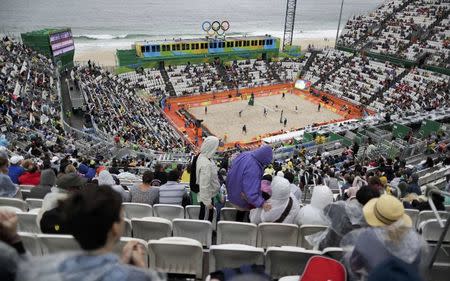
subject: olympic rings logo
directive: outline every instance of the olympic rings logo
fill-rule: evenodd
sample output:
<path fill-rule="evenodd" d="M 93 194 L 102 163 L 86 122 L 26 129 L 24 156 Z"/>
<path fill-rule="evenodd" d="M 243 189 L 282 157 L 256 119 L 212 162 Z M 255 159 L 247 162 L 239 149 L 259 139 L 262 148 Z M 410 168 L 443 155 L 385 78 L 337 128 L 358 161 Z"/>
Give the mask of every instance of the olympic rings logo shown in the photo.
<path fill-rule="evenodd" d="M 228 21 L 224 21 L 220 22 L 218 21 L 213 21 L 212 23 L 209 21 L 204 21 L 202 24 L 202 30 L 206 32 L 207 32 L 207 34 L 211 36 L 216 35 L 224 35 L 226 31 L 230 28 L 230 24 Z"/>

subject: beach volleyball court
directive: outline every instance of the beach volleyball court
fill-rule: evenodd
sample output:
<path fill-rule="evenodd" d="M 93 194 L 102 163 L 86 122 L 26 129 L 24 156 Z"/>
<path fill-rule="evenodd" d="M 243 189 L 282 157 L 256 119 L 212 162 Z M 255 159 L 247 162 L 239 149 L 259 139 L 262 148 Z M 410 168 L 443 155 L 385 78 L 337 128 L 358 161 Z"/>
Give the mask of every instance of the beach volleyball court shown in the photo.
<path fill-rule="evenodd" d="M 231 101 L 226 103 L 212 104 L 207 105 L 207 114 L 205 114 L 205 106 L 192 107 L 187 110 L 197 119 L 203 120 L 202 124 L 210 130 L 213 134 L 222 139 L 227 133 L 227 138 L 226 142 L 243 141 L 250 141 L 258 136 L 282 130 L 289 130 L 303 127 L 317 123 L 321 123 L 343 118 L 342 116 L 322 106 L 320 112 L 318 112 L 318 104 L 308 100 L 306 96 L 286 93 L 284 98 L 279 94 L 268 96 L 255 96 L 255 106 L 248 106 L 248 100 Z M 287 125 L 280 123 L 281 111 L 283 111 L 282 123 L 287 118 Z M 245 124 L 248 133 L 243 133 L 242 129 Z M 264 108 L 266 108 L 267 116 L 264 116 Z"/>

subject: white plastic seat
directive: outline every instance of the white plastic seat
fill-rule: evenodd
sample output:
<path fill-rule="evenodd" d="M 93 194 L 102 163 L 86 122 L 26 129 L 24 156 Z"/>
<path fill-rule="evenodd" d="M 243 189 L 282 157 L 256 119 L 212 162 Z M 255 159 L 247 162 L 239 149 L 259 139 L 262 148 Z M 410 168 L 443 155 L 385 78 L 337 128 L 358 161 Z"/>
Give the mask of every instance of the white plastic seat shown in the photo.
<path fill-rule="evenodd" d="M 40 233 L 40 228 L 37 224 L 36 220 L 37 216 L 37 214 L 33 213 L 18 212 L 16 213 L 18 220 L 18 231 L 24 232 L 35 233 Z"/>
<path fill-rule="evenodd" d="M 138 203 L 122 203 L 123 206 L 125 210 L 126 218 L 131 219 L 135 218 L 152 217 L 153 215 L 153 209 L 151 205 Z"/>
<path fill-rule="evenodd" d="M 344 252 L 343 254 L 343 249 L 338 247 L 328 247 L 322 250 L 322 255 L 325 256 L 329 257 L 338 261 L 339 261 L 342 259 Z"/>
<path fill-rule="evenodd" d="M 427 241 L 437 242 L 439 239 L 444 229 L 442 228 L 441 227 L 437 219 L 429 219 L 431 220 L 424 221 L 421 225 L 421 229 L 422 237 Z M 447 231 L 446 236 L 445 236 L 443 241 L 446 242 L 450 242 L 450 231 Z M 445 225 L 446 221 L 447 220 L 442 220 L 443 224 Z"/>
<path fill-rule="evenodd" d="M 271 223 L 262 223 L 258 225 L 257 244 L 258 247 L 267 248 L 273 246 L 297 246 L 298 226 L 293 224 Z"/>
<path fill-rule="evenodd" d="M 176 218 L 184 219 L 184 209 L 183 207 L 178 205 L 162 204 L 155 204 L 153 207 L 154 211 L 154 215 L 157 217 L 165 218 L 169 220 L 178 219 Z"/>
<path fill-rule="evenodd" d="M 421 211 L 419 214 L 416 224 L 416 228 L 419 228 L 420 224 L 425 221 L 432 219 L 436 219 L 436 217 L 433 211 Z M 438 215 L 439 214 L 441 219 L 447 219 L 448 217 L 448 212 L 446 211 L 438 211 Z"/>
<path fill-rule="evenodd" d="M 306 250 L 302 248 L 298 247 L 293 247 L 289 246 L 287 247 L 269 247 L 266 252 L 265 261 L 266 273 L 270 275 L 273 279 L 277 279 L 284 276 L 293 275 L 301 275 L 309 259 L 313 256 L 322 254 L 318 251 Z"/>
<path fill-rule="evenodd" d="M 0 206 L 8 206 L 17 208 L 25 212 L 28 210 L 28 206 L 27 206 L 26 202 L 20 199 L 12 198 L 0 197 Z"/>
<path fill-rule="evenodd" d="M 172 233 L 172 222 L 168 219 L 156 217 L 146 217 L 148 218 L 134 219 L 131 220 L 133 232 L 133 237 L 142 239 L 146 241 L 152 240 L 156 240 L 165 237 L 170 237 Z"/>
<path fill-rule="evenodd" d="M 236 268 L 246 264 L 248 265 L 251 264 L 264 265 L 264 250 L 261 248 L 257 248 L 252 246 L 240 244 L 224 244 L 222 245 L 215 245 L 211 246 L 209 254 L 209 271 L 212 272 L 226 268 Z"/>
<path fill-rule="evenodd" d="M 292 275 L 290 276 L 286 276 L 282 277 L 279 279 L 277 280 L 280 281 L 299 281 L 301 276 L 299 275 Z"/>
<path fill-rule="evenodd" d="M 42 246 L 43 255 L 55 253 L 63 251 L 76 251 L 81 249 L 78 243 L 72 235 L 65 235 L 45 234 L 38 234 L 37 236 Z"/>
<path fill-rule="evenodd" d="M 37 236 L 37 234 L 25 232 L 17 232 L 20 237 L 25 249 L 32 255 L 35 256 L 40 256 L 43 254 L 41 244 Z"/>
<path fill-rule="evenodd" d="M 117 254 L 120 257 L 122 254 L 124 246 L 130 241 L 136 241 L 144 247 L 146 252 L 145 257 L 145 261 L 148 267 L 149 258 L 148 257 L 148 246 L 147 242 L 141 239 L 134 238 L 130 237 L 121 237 L 119 241 L 116 244 L 113 249 L 113 253 Z"/>
<path fill-rule="evenodd" d="M 16 213 L 21 212 L 23 212 L 23 210 L 19 208 L 10 206 L 0 206 L 0 210 L 5 211 Z"/>
<path fill-rule="evenodd" d="M 29 198 L 25 200 L 28 206 L 28 209 L 33 209 L 40 208 L 42 207 L 43 199 L 39 199 Z"/>
<path fill-rule="evenodd" d="M 410 217 L 412 221 L 412 225 L 415 227 L 417 224 L 418 219 L 419 215 L 419 210 L 415 209 L 405 209 L 405 213 Z"/>
<path fill-rule="evenodd" d="M 210 248 L 212 241 L 212 224 L 208 221 L 199 220 L 179 219 L 174 219 L 172 223 L 173 225 L 173 237 L 185 237 L 197 240 L 204 246 Z"/>
<path fill-rule="evenodd" d="M 199 219 L 200 207 L 199 205 L 189 205 L 185 207 L 185 218 L 188 219 L 193 219 L 197 220 Z M 212 225 L 214 230 L 216 230 L 217 218 L 217 211 L 215 207 L 213 207 L 213 216 Z M 208 220 L 210 210 L 207 207 L 206 209 L 205 216 L 204 220 Z"/>
<path fill-rule="evenodd" d="M 307 241 L 305 237 L 325 230 L 327 229 L 327 226 L 315 225 L 303 225 L 299 227 L 298 241 L 297 245 L 300 247 L 307 249 L 313 249 L 313 245 L 312 245 Z"/>
<path fill-rule="evenodd" d="M 227 207 L 223 207 L 220 211 L 220 220 L 223 221 L 236 221 L 237 208 Z"/>
<path fill-rule="evenodd" d="M 124 220 L 125 226 L 124 231 L 122 236 L 127 237 L 132 237 L 132 227 L 131 220 L 126 218 Z"/>
<path fill-rule="evenodd" d="M 246 223 L 226 221 L 219 221 L 217 225 L 217 245 L 224 244 L 242 244 L 252 246 L 256 246 L 257 242 L 257 225 L 250 223 Z"/>
<path fill-rule="evenodd" d="M 168 237 L 163 239 L 149 241 L 148 246 L 149 252 L 150 268 L 158 271 L 171 273 L 195 275 L 197 279 L 201 279 L 203 274 L 203 251 L 201 243 L 192 239 L 180 237 Z"/>

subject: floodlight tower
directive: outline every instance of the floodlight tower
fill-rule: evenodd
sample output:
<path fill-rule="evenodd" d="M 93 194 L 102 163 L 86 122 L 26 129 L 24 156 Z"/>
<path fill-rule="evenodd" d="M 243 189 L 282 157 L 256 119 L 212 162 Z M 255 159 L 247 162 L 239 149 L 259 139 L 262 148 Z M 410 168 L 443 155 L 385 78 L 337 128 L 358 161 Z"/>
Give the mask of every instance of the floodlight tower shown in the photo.
<path fill-rule="evenodd" d="M 295 17 L 297 0 L 287 0 L 286 9 L 285 23 L 283 39 L 283 51 L 285 51 L 287 47 L 292 45 L 294 27 L 295 23 Z"/>

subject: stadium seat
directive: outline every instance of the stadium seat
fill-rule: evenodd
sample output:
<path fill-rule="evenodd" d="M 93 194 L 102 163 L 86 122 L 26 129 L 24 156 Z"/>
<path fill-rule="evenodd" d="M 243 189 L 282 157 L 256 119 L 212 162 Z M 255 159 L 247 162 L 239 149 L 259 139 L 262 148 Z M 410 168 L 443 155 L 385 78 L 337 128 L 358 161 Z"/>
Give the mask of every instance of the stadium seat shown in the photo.
<path fill-rule="evenodd" d="M 433 211 L 421 211 L 419 214 L 416 224 L 416 227 L 418 230 L 422 222 L 432 219 L 436 219 L 436 217 Z M 448 217 L 448 212 L 444 211 L 438 211 L 439 216 L 440 214 L 441 219 L 447 219 Z"/>
<path fill-rule="evenodd" d="M 220 220 L 223 221 L 236 221 L 236 217 L 237 209 L 229 207 L 223 207 L 220 211 Z"/>
<path fill-rule="evenodd" d="M 344 252 L 343 254 L 343 249 L 338 247 L 328 247 L 322 250 L 322 255 L 325 256 L 332 258 L 339 261 L 342 259 Z"/>
<path fill-rule="evenodd" d="M 181 274 L 195 275 L 197 279 L 201 279 L 203 274 L 203 251 L 201 243 L 192 239 L 181 237 L 168 237 L 157 240 L 150 240 L 148 245 L 150 262 L 150 268 L 162 272 Z"/>
<path fill-rule="evenodd" d="M 142 239 L 146 241 L 152 240 L 156 240 L 165 237 L 170 237 L 172 233 L 172 222 L 168 219 L 156 217 L 146 217 L 148 218 L 134 219 L 131 220 L 133 232 L 133 237 Z"/>
<path fill-rule="evenodd" d="M 211 246 L 212 240 L 212 224 L 208 221 L 199 220 L 179 219 L 174 219 L 172 223 L 173 223 L 173 237 L 185 237 L 197 240 L 204 246 L 208 248 Z"/>
<path fill-rule="evenodd" d="M 292 275 L 290 276 L 286 276 L 282 277 L 279 279 L 277 280 L 280 281 L 299 281 L 300 277 L 300 275 Z"/>
<path fill-rule="evenodd" d="M 126 218 L 131 219 L 135 218 L 152 217 L 153 215 L 153 210 L 152 206 L 147 204 L 133 203 L 122 203 L 123 206 L 125 210 Z"/>
<path fill-rule="evenodd" d="M 264 264 L 264 251 L 262 248 L 258 248 L 251 246 L 240 244 L 225 244 L 221 245 L 215 245 L 211 246 L 209 254 L 209 272 L 212 272 L 226 268 L 236 268 L 246 264 L 249 265 L 253 264 L 262 265 Z"/>
<path fill-rule="evenodd" d="M 286 246 L 281 247 L 269 247 L 266 252 L 265 259 L 266 273 L 270 275 L 272 278 L 277 279 L 284 276 L 291 275 L 301 275 L 309 259 L 313 256 L 322 254 L 318 251 L 306 250 L 302 248 L 298 247 Z"/>
<path fill-rule="evenodd" d="M 33 256 L 41 256 L 43 253 L 42 249 L 41 244 L 37 236 L 37 234 L 25 232 L 17 232 L 20 237 L 25 249 Z"/>
<path fill-rule="evenodd" d="M 18 198 L 20 199 L 20 198 L 24 200 L 28 198 L 28 194 L 29 195 L 31 191 L 29 190 L 20 190 L 21 195 L 22 196 Z"/>
<path fill-rule="evenodd" d="M 130 241 L 136 241 L 144 247 L 146 252 L 145 257 L 146 260 L 145 261 L 148 267 L 149 262 L 148 253 L 148 246 L 147 242 L 141 239 L 134 238 L 130 237 L 121 237 L 117 244 L 114 246 L 113 253 L 117 254 L 120 257 L 122 254 L 124 246 Z"/>
<path fill-rule="evenodd" d="M 410 216 L 410 217 L 412 221 L 412 225 L 415 226 L 417 225 L 417 221 L 419 216 L 419 210 L 415 209 L 405 209 L 405 213 L 409 216 Z"/>
<path fill-rule="evenodd" d="M 33 209 L 40 208 L 42 207 L 43 199 L 38 199 L 28 198 L 30 199 L 26 199 L 25 202 L 27 203 L 29 210 Z"/>
<path fill-rule="evenodd" d="M 157 217 L 165 218 L 172 221 L 174 219 L 181 218 L 179 219 L 184 219 L 184 209 L 183 207 L 178 205 L 162 204 L 156 204 L 153 206 L 154 214 Z"/>
<path fill-rule="evenodd" d="M 23 210 L 19 208 L 10 206 L 0 206 L 0 210 L 2 210 L 16 213 L 21 212 L 23 212 Z"/>
<path fill-rule="evenodd" d="M 269 223 L 262 223 L 258 225 L 257 244 L 258 247 L 267 248 L 271 246 L 297 246 L 298 226 L 293 224 Z"/>
<path fill-rule="evenodd" d="M 331 280 L 336 281 L 346 281 L 347 276 L 345 267 L 339 262 L 333 259 L 321 256 L 315 256 L 310 258 L 306 265 L 306 266 L 300 279 L 300 281 L 327 281 Z M 326 268 L 326 270 L 323 269 Z"/>
<path fill-rule="evenodd" d="M 17 208 L 23 211 L 24 212 L 28 211 L 28 207 L 25 201 L 24 201 L 20 199 L 12 198 L 0 197 L 0 206 L 8 206 Z"/>
<path fill-rule="evenodd" d="M 256 246 L 257 238 L 257 225 L 249 223 L 234 222 L 228 221 L 219 221 L 217 225 L 217 245 L 224 244 L 242 244 L 252 246 Z"/>
<path fill-rule="evenodd" d="M 127 237 L 132 237 L 132 227 L 131 220 L 126 218 L 124 219 L 125 225 L 124 231 L 122 236 Z"/>
<path fill-rule="evenodd" d="M 420 230 L 422 234 L 422 237 L 427 241 L 432 242 L 436 242 L 439 240 L 444 228 L 441 228 L 441 227 L 437 219 L 431 219 L 423 222 L 421 224 Z M 450 231 L 447 231 L 446 236 L 445 236 L 443 241 L 446 242 L 450 242 Z M 443 224 L 445 225 L 446 221 L 447 220 L 442 220 Z"/>
<path fill-rule="evenodd" d="M 18 220 L 18 231 L 24 232 L 35 233 L 35 234 L 40 233 L 40 228 L 36 222 L 37 214 L 31 213 L 20 212 L 16 213 Z"/>
<path fill-rule="evenodd" d="M 198 220 L 200 211 L 200 206 L 196 205 L 189 205 L 185 207 L 185 215 L 186 219 L 193 219 Z M 213 225 L 213 230 L 216 230 L 217 220 L 217 211 L 215 207 L 213 207 L 213 211 L 214 211 L 213 216 L 212 227 Z M 209 209 L 206 208 L 206 213 L 204 221 L 208 219 L 209 212 Z"/>
<path fill-rule="evenodd" d="M 299 229 L 298 242 L 297 246 L 307 249 L 313 249 L 313 245 L 312 245 L 308 242 L 306 238 L 307 236 L 315 234 L 315 233 L 323 231 L 327 229 L 327 226 L 315 225 L 301 225 Z"/>
<path fill-rule="evenodd" d="M 55 253 L 63 251 L 72 251 L 81 249 L 78 243 L 72 235 L 66 235 L 46 234 L 38 234 L 37 236 L 42 246 L 43 255 Z"/>

